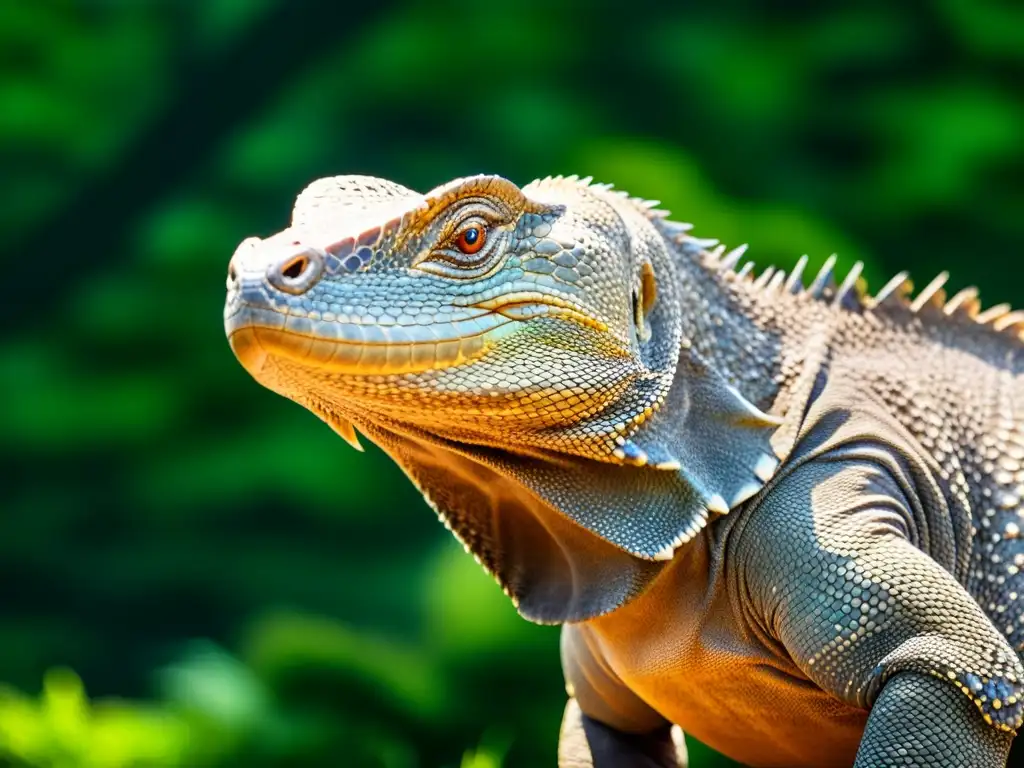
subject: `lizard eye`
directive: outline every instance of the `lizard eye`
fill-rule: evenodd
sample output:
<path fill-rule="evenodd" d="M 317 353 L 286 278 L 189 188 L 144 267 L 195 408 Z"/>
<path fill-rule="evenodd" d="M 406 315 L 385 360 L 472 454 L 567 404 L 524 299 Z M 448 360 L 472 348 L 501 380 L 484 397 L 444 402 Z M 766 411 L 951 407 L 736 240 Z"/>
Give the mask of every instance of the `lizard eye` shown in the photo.
<path fill-rule="evenodd" d="M 502 244 L 508 240 L 508 232 L 495 226 L 495 222 L 483 215 L 473 215 L 462 219 L 453 229 L 446 233 L 437 246 L 425 253 L 414 264 L 418 269 L 456 279 L 476 279 L 501 266 L 503 251 Z"/>
<path fill-rule="evenodd" d="M 480 225 L 473 225 L 462 231 L 458 236 L 455 243 L 459 250 L 466 254 L 475 254 L 482 248 L 486 240 L 486 232 Z"/>

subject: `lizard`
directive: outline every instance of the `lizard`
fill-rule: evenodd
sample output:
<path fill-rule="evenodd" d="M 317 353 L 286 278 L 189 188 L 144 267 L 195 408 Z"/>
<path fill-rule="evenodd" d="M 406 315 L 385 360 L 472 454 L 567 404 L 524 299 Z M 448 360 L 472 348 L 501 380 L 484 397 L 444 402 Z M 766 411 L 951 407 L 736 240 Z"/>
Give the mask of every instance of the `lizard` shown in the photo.
<path fill-rule="evenodd" d="M 917 293 L 905 272 L 870 296 L 858 264 L 839 280 L 834 256 L 809 280 L 804 256 L 789 274 L 769 267 L 756 276 L 744 250 L 701 238 L 658 206 L 585 177 L 547 177 L 521 187 L 497 174 L 460 177 L 423 195 L 388 180 L 350 174 L 315 180 L 297 196 L 289 225 L 275 235 L 244 239 L 229 260 L 224 322 L 232 353 L 257 382 L 313 412 L 354 448 L 364 436 L 397 462 L 441 519 L 530 621 L 561 625 L 560 648 L 567 697 L 557 757 L 561 766 L 684 766 L 687 760 L 680 730 L 751 766 L 1002 766 L 1024 715 L 1023 621 L 1024 509 L 1024 314 L 1001 304 L 983 311 L 975 288 L 947 296 L 945 272 Z"/>

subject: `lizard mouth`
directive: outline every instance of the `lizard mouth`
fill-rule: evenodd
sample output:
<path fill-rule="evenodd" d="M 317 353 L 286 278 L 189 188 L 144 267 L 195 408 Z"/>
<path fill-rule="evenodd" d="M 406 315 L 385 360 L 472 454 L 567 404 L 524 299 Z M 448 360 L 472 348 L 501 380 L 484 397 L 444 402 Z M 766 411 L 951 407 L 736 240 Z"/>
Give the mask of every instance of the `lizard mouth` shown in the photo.
<path fill-rule="evenodd" d="M 472 360 L 483 354 L 495 340 L 520 323 L 516 319 L 485 311 L 471 317 L 426 325 L 390 325 L 348 323 L 313 319 L 265 308 L 242 304 L 225 314 L 225 328 L 231 348 L 241 363 L 254 375 L 262 369 L 268 357 L 282 358 L 327 372 L 345 375 L 398 375 L 450 368 Z"/>

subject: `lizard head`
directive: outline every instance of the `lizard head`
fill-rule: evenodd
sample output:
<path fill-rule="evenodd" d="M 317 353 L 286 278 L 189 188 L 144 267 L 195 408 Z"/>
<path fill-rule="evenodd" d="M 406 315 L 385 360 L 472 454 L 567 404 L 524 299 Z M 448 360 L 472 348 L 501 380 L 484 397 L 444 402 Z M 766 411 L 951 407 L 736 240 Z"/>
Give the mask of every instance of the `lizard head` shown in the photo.
<path fill-rule="evenodd" d="M 547 178 L 522 188 L 496 175 L 459 179 L 422 195 L 386 180 L 344 175 L 315 181 L 297 197 L 290 226 L 271 237 L 244 240 L 230 261 L 224 322 L 232 350 L 250 374 L 262 384 L 310 409 L 358 448 L 355 426 L 396 460 L 468 550 L 494 575 L 525 616 L 538 621 L 578 620 L 612 610 L 637 592 L 709 518 L 756 493 L 770 457 L 768 436 L 778 424 L 758 411 L 698 356 L 684 337 L 684 320 L 703 311 L 682 300 L 687 268 L 693 278 L 696 262 L 673 239 L 687 228 L 665 221 L 652 205 L 577 178 Z"/>
<path fill-rule="evenodd" d="M 225 323 L 232 350 L 250 373 L 266 386 L 310 408 L 352 441 L 351 422 L 401 423 L 465 442 L 514 448 L 549 448 L 611 461 L 627 460 L 620 444 L 629 426 L 656 409 L 671 362 L 672 329 L 649 345 L 652 324 L 670 322 L 670 317 L 651 316 L 656 296 L 655 265 L 661 254 L 646 248 L 612 203 L 574 180 L 545 180 L 523 190 L 500 176 L 480 176 L 457 180 L 422 195 L 390 182 L 367 177 L 345 176 L 314 181 L 297 199 L 290 227 L 270 237 L 245 239 L 230 261 Z M 667 259 L 661 258 L 660 270 L 672 269 Z"/>

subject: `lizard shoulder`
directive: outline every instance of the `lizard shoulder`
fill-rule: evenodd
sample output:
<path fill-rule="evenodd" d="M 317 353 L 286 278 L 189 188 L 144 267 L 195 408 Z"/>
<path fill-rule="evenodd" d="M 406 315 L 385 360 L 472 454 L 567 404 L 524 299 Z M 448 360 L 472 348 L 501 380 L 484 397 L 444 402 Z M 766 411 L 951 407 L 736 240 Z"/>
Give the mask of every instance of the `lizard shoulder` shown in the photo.
<path fill-rule="evenodd" d="M 887 682 L 902 672 L 941 678 L 968 696 L 987 722 L 1004 730 L 1018 729 L 1024 716 L 1024 670 L 1013 650 L 961 584 L 913 542 L 914 509 L 922 504 L 880 459 L 885 452 L 867 441 L 812 458 L 782 476 L 750 505 L 736 533 L 734 563 L 747 619 L 770 636 L 814 683 L 846 702 L 869 710 Z"/>

